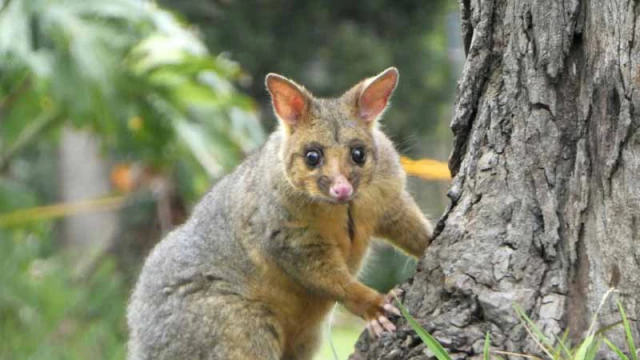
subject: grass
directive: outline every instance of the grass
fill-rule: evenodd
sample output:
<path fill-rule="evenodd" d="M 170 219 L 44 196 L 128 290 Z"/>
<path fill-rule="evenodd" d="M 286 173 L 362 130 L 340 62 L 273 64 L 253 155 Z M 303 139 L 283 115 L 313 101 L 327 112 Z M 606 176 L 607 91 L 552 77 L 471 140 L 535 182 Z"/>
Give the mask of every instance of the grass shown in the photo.
<path fill-rule="evenodd" d="M 350 313 L 341 306 L 337 306 L 331 314 L 328 324 L 330 328 L 326 328 L 324 341 L 319 351 L 314 358 L 314 360 L 343 360 L 348 358 L 348 356 L 354 352 L 354 346 L 365 327 L 365 322 L 358 317 Z M 334 355 L 334 348 L 336 354 Z"/>
<path fill-rule="evenodd" d="M 354 349 L 354 345 L 362 332 L 364 328 L 353 326 L 337 326 L 332 329 L 331 337 L 339 360 L 347 359 L 349 355 L 353 353 Z M 335 360 L 329 339 L 325 339 L 320 350 L 313 360 Z"/>
<path fill-rule="evenodd" d="M 394 295 L 396 301 L 403 316 L 405 317 L 409 324 L 414 330 L 425 344 L 434 354 L 438 360 L 451 360 L 449 355 L 441 344 L 430 334 L 422 327 L 419 324 L 410 314 L 407 310 Z"/>
<path fill-rule="evenodd" d="M 621 303 L 617 301 L 618 308 L 622 321 L 615 326 L 622 326 L 625 332 L 626 346 L 625 350 L 619 348 L 605 337 L 606 332 L 614 327 L 610 326 L 596 331 L 596 322 L 598 314 L 609 296 L 616 290 L 610 289 L 604 296 L 598 309 L 594 315 L 591 325 L 584 338 L 578 345 L 572 347 L 567 338 L 568 331 L 566 331 L 561 338 L 550 339 L 542 333 L 535 324 L 520 307 L 514 306 L 517 315 L 528 334 L 536 343 L 545 356 L 544 358 L 537 356 L 525 354 L 520 354 L 497 350 L 491 350 L 491 342 L 489 333 L 486 334 L 482 359 L 486 360 L 503 358 L 498 355 L 508 355 L 537 360 L 547 359 L 556 360 L 594 360 L 603 343 L 621 360 L 638 360 L 638 352 L 632 335 L 631 326 Z M 437 340 L 431 335 L 413 318 L 405 307 L 396 299 L 397 305 L 412 328 L 438 360 L 450 360 L 451 356 Z M 624 350 L 629 351 L 626 355 Z"/>

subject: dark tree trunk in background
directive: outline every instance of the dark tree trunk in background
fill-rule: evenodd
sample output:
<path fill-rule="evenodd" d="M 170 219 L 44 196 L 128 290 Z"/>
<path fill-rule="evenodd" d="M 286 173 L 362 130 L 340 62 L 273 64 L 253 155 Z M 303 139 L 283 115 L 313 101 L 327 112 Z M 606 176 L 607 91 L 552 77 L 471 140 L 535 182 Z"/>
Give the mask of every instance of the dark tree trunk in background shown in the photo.
<path fill-rule="evenodd" d="M 621 291 L 618 295 L 631 318 L 640 318 L 640 26 L 638 1 L 578 0 L 462 0 L 462 28 L 467 57 L 459 87 L 452 127 L 456 139 L 449 163 L 454 177 L 449 193 L 451 204 L 439 222 L 437 238 L 420 262 L 418 271 L 405 287 L 404 301 L 410 312 L 458 358 L 477 358 L 482 351 L 484 333 L 491 332 L 493 348 L 510 351 L 540 353 L 517 319 L 512 304 L 519 304 L 548 336 L 559 336 L 568 327 L 574 340 L 583 336 L 605 292 L 613 285 Z M 416 335 L 402 322 L 398 332 L 373 343 L 362 336 L 352 359 L 428 359 Z M 600 313 L 598 327 L 621 320 L 613 302 L 608 301 Z M 622 347 L 622 332 L 615 331 L 607 336 Z M 632 322 L 637 340 L 640 323 Z"/>

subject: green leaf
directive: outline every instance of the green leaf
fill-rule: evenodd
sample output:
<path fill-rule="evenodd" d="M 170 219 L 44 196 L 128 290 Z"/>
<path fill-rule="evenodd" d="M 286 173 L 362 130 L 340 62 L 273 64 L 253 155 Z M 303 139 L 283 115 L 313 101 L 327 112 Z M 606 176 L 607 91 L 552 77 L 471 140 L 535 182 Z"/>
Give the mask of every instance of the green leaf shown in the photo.
<path fill-rule="evenodd" d="M 634 360 L 638 360 L 638 356 L 631 330 L 631 327 L 623 307 L 620 301 L 618 299 L 617 304 L 618 308 L 621 315 L 625 331 L 627 342 L 631 357 Z"/>
<path fill-rule="evenodd" d="M 620 360 L 629 360 L 629 358 L 623 353 L 621 349 L 620 349 L 614 344 L 610 341 L 608 339 L 604 338 L 604 341 L 607 346 L 614 352 L 617 354 Z"/>
<path fill-rule="evenodd" d="M 210 145 L 207 140 L 203 135 L 203 133 L 197 126 L 186 121 L 182 121 L 176 124 L 176 130 L 180 138 L 203 168 L 213 178 L 218 177 L 223 173 L 223 169 L 210 150 Z"/>
<path fill-rule="evenodd" d="M 5 213 L 13 210 L 35 206 L 37 203 L 37 197 L 34 191 L 30 189 L 24 184 L 10 180 L 6 178 L 0 177 L 0 213 Z"/>
<path fill-rule="evenodd" d="M 483 359 L 486 360 L 491 360 L 490 357 L 490 343 L 491 345 L 490 335 L 488 331 L 486 334 L 483 351 Z"/>
<path fill-rule="evenodd" d="M 570 345 L 566 344 L 569 332 L 568 329 L 564 331 L 562 338 L 557 338 L 556 337 L 557 341 L 556 349 L 554 353 L 553 359 L 561 359 L 561 353 L 565 353 L 563 354 L 568 358 L 572 357 L 571 356 L 571 352 L 569 349 Z"/>
<path fill-rule="evenodd" d="M 594 340 L 594 336 L 590 335 L 580 344 L 576 352 L 574 359 L 577 360 L 586 360 L 587 353 Z"/>
<path fill-rule="evenodd" d="M 141 42 L 134 48 L 131 54 L 132 58 L 132 70 L 137 73 L 142 74 L 162 66 L 177 64 L 181 63 L 186 57 L 184 51 L 175 44 L 168 38 L 160 34 L 154 34 Z"/>
<path fill-rule="evenodd" d="M 588 349 L 585 359 L 588 360 L 592 360 L 596 358 L 597 353 L 601 346 L 602 342 L 602 337 L 600 336 L 595 336 L 595 340 Z"/>
<path fill-rule="evenodd" d="M 550 357 L 552 357 L 550 352 L 553 348 L 553 344 L 538 328 L 535 324 L 525 313 L 517 304 L 514 304 L 514 308 L 524 326 L 530 333 L 530 334 L 546 354 Z"/>
<path fill-rule="evenodd" d="M 423 328 L 420 325 L 410 314 L 406 308 L 402 305 L 398 299 L 394 296 L 396 303 L 402 314 L 408 322 L 409 324 L 418 335 L 425 344 L 434 354 L 438 360 L 452 360 L 447 352 L 438 341 Z"/>
<path fill-rule="evenodd" d="M 552 341 L 545 336 L 538 328 L 536 325 L 526 314 L 518 305 L 514 304 L 514 308 L 519 317 L 526 322 L 529 327 L 538 339 L 542 341 L 545 345 L 549 346 L 553 345 Z"/>
<path fill-rule="evenodd" d="M 602 339 L 600 336 L 592 335 L 588 335 L 580 345 L 577 350 L 575 356 L 572 360 L 592 360 L 596 357 L 597 352 L 601 345 Z"/>

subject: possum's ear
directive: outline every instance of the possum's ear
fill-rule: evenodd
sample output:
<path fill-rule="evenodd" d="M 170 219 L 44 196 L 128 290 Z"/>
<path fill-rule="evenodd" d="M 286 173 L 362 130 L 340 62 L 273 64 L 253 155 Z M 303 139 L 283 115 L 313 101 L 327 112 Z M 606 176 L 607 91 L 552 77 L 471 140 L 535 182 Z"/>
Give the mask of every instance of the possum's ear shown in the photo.
<path fill-rule="evenodd" d="M 394 67 L 390 67 L 376 76 L 363 81 L 361 90 L 357 100 L 357 115 L 363 120 L 370 125 L 374 124 L 382 115 L 388 106 L 389 100 L 395 89 L 398 83 L 399 75 L 398 70 Z"/>
<path fill-rule="evenodd" d="M 279 120 L 287 129 L 291 130 L 305 120 L 309 107 L 310 99 L 310 95 L 304 88 L 292 81 L 278 74 L 271 73 L 266 76 L 266 86 L 270 94 L 274 111 Z"/>

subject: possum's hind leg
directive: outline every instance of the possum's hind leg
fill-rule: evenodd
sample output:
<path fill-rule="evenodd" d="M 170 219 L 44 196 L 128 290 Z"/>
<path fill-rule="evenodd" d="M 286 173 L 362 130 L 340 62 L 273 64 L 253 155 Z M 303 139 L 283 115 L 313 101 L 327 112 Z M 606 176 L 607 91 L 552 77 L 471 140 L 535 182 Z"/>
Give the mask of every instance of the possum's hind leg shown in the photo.
<path fill-rule="evenodd" d="M 187 359 L 216 360 L 239 360 L 252 359 L 281 360 L 283 356 L 283 334 L 281 328 L 269 310 L 262 304 L 247 301 L 236 295 L 223 295 L 195 293 L 178 298 L 170 298 L 162 305 L 154 308 L 144 307 L 145 311 L 137 314 L 136 318 L 145 323 L 140 327 L 132 327 L 134 336 L 129 344 L 130 360 L 164 360 Z"/>
<path fill-rule="evenodd" d="M 319 347 L 322 340 L 322 325 L 314 328 L 303 329 L 296 339 L 294 343 L 288 346 L 288 348 L 283 357 L 283 360 L 312 360 Z"/>
<path fill-rule="evenodd" d="M 209 305 L 203 306 L 203 315 L 211 312 L 211 306 L 217 306 L 213 312 L 215 316 L 208 318 L 203 317 L 203 325 L 215 339 L 207 339 L 201 333 L 202 341 L 211 341 L 212 346 L 204 359 L 211 360 L 236 360 L 253 359 L 280 360 L 283 356 L 283 331 L 268 308 L 262 304 L 247 301 L 239 298 L 233 299 L 226 298 L 219 301 L 204 301 Z M 197 325 L 191 329 L 198 329 Z"/>

